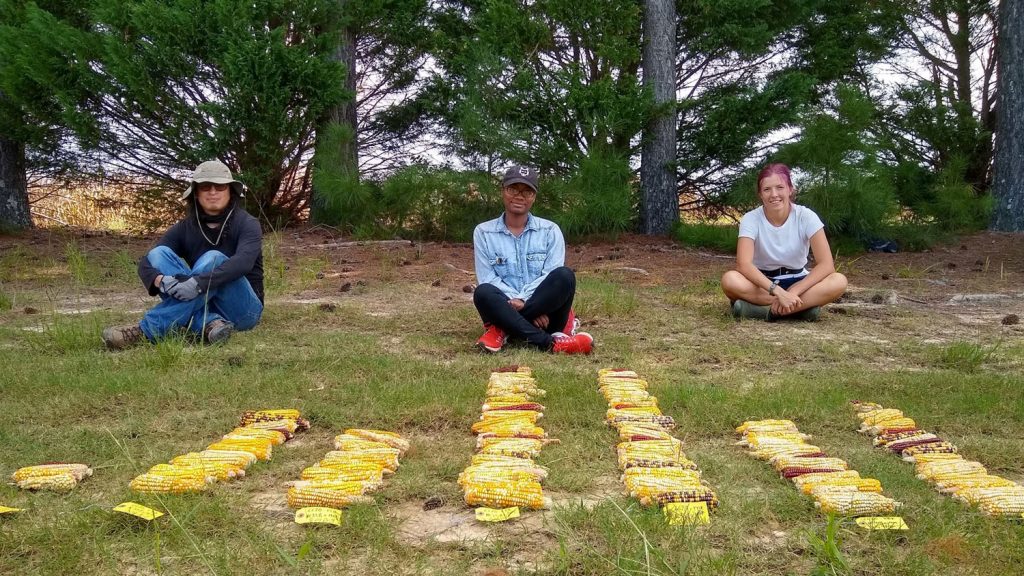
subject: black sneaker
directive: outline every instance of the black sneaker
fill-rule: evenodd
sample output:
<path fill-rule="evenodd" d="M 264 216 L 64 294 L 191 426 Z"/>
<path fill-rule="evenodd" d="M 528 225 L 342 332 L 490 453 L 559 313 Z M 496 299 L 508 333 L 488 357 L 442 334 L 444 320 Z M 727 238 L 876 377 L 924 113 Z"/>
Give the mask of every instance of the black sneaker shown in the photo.
<path fill-rule="evenodd" d="M 203 332 L 205 341 L 210 344 L 216 344 L 226 342 L 229 338 L 234 329 L 233 323 L 219 319 L 215 319 L 206 325 Z"/>

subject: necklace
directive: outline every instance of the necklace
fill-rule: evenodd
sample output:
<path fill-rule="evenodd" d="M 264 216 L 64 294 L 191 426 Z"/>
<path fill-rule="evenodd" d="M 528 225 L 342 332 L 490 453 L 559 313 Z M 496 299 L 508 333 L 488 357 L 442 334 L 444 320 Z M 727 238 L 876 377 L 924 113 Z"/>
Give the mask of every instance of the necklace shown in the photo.
<path fill-rule="evenodd" d="M 196 219 L 201 233 L 205 240 L 212 246 L 218 246 L 225 228 L 233 213 L 234 208 L 232 208 L 221 224 L 215 241 L 211 240 L 207 235 L 204 228 L 205 228 L 199 218 L 198 210 L 196 210 Z"/>

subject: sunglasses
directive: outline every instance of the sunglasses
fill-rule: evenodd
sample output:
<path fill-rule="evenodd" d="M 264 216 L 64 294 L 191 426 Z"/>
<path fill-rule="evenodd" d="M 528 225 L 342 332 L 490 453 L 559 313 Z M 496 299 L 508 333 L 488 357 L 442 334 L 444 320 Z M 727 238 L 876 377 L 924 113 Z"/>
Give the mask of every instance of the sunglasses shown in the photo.
<path fill-rule="evenodd" d="M 510 197 L 530 198 L 536 195 L 536 192 L 530 189 L 525 189 L 505 188 L 504 193 Z"/>

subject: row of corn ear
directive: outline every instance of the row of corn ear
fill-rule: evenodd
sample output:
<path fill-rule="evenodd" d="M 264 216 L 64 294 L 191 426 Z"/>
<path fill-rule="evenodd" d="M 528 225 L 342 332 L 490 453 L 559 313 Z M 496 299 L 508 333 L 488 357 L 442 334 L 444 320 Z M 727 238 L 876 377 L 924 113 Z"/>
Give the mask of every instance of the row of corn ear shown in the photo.
<path fill-rule="evenodd" d="M 23 467 L 15 471 L 11 477 L 14 484 L 23 489 L 34 490 L 45 490 L 59 492 L 68 492 L 77 486 L 79 482 L 92 475 L 92 469 L 85 464 L 75 463 L 52 463 Z"/>
<path fill-rule="evenodd" d="M 269 460 L 272 455 L 272 448 L 291 439 L 295 433 L 309 428 L 309 422 L 302 419 L 299 411 L 294 409 L 269 409 L 244 412 L 237 427 L 202 451 L 191 452 L 174 457 L 166 464 L 156 464 L 146 472 L 135 477 L 128 486 L 136 492 L 174 494 L 205 491 L 212 483 L 243 478 L 247 468 L 257 461 Z"/>
<path fill-rule="evenodd" d="M 810 437 L 800 432 L 795 423 L 789 420 L 768 419 L 743 422 L 735 431 L 741 438 L 736 444 L 747 449 L 749 455 L 757 459 L 767 461 L 783 477 L 791 480 L 798 489 L 815 500 L 815 505 L 820 511 L 845 516 L 874 516 L 894 513 L 902 504 L 882 494 L 882 485 L 876 478 L 862 478 L 857 471 L 850 469 L 844 460 L 827 456 L 819 447 L 809 443 Z"/>
<path fill-rule="evenodd" d="M 299 481 L 291 483 L 287 493 L 287 504 L 294 509 L 313 506 L 340 509 L 356 503 L 367 503 L 372 501 L 368 494 L 381 488 L 385 476 L 395 473 L 399 465 L 399 459 L 410 447 L 409 441 L 398 434 L 391 431 L 349 428 L 334 438 L 334 450 L 327 453 L 318 463 L 303 470 Z"/>
<path fill-rule="evenodd" d="M 903 460 L 913 463 L 918 477 L 932 483 L 938 491 L 951 495 L 962 502 L 978 506 L 985 515 L 1005 517 L 1024 515 L 1024 486 L 1005 478 L 990 474 L 981 463 L 967 460 L 960 455 L 956 446 L 927 431 L 918 428 L 912 419 L 905 417 L 902 411 L 867 402 L 853 402 L 857 417 L 861 422 L 860 432 L 873 436 L 873 444 L 901 456 Z"/>
<path fill-rule="evenodd" d="M 598 375 L 598 389 L 609 405 L 605 421 L 618 431 L 617 456 L 627 494 L 640 500 L 643 505 L 661 505 L 678 502 L 706 502 L 709 509 L 717 508 L 718 500 L 713 490 L 703 482 L 697 466 L 684 455 L 682 442 L 669 433 L 675 422 L 659 410 L 657 398 L 647 393 L 648 383 L 633 371 L 621 369 L 600 369 Z"/>
<path fill-rule="evenodd" d="M 545 391 L 539 388 L 529 367 L 514 366 L 495 370 L 490 376 L 480 419 L 472 425 L 472 431 L 477 437 L 476 453 L 470 464 L 460 475 L 458 481 L 463 490 L 467 505 L 497 508 L 516 506 L 534 509 L 550 508 L 550 499 L 544 496 L 541 483 L 547 476 L 547 470 L 536 464 L 533 460 L 545 445 L 557 441 L 549 438 L 545 430 L 536 424 L 546 408 L 537 401 L 545 395 Z"/>

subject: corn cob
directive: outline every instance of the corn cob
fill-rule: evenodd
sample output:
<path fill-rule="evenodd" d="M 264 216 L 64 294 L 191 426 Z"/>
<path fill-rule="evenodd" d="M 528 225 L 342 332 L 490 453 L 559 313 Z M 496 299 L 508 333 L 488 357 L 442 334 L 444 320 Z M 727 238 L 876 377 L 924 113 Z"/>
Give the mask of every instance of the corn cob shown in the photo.
<path fill-rule="evenodd" d="M 63 473 L 31 476 L 27 476 L 15 483 L 20 489 L 34 490 L 45 490 L 64 493 L 72 490 L 78 483 L 74 474 L 70 472 Z"/>
<path fill-rule="evenodd" d="M 243 427 L 259 429 L 276 430 L 288 435 L 292 435 L 296 432 L 301 430 L 298 421 L 286 419 L 280 419 L 278 420 L 257 420 L 244 425 Z"/>
<path fill-rule="evenodd" d="M 387 452 L 382 449 L 372 449 L 374 450 L 352 451 L 329 451 L 319 463 L 323 467 L 334 467 L 343 466 L 349 463 L 359 462 L 378 465 L 389 471 L 394 472 L 399 466 L 397 449 L 388 449 L 395 452 Z"/>
<path fill-rule="evenodd" d="M 481 452 L 519 457 L 527 457 L 531 458 L 537 456 L 545 443 L 541 440 L 533 439 L 503 438 L 483 438 L 478 441 L 478 446 Z"/>
<path fill-rule="evenodd" d="M 868 434 L 872 436 L 876 436 L 885 433 L 893 433 L 898 430 L 908 430 L 916 428 L 916 422 L 909 418 L 904 417 L 885 421 L 876 425 L 868 426 L 862 425 L 860 431 Z"/>
<path fill-rule="evenodd" d="M 870 427 L 888 421 L 899 419 L 904 417 L 903 412 L 897 409 L 879 409 L 861 413 L 858 415 L 865 427 Z"/>
<path fill-rule="evenodd" d="M 220 481 L 243 477 L 245 473 L 244 466 L 231 462 L 226 462 L 213 460 L 205 458 L 200 453 L 190 453 L 173 458 L 170 463 L 175 465 L 191 467 L 201 467 L 207 475 L 212 477 Z"/>
<path fill-rule="evenodd" d="M 807 474 L 792 478 L 793 483 L 802 490 L 803 486 L 807 484 L 826 483 L 830 481 L 847 481 L 861 478 L 859 472 L 852 470 L 845 470 L 842 471 Z"/>
<path fill-rule="evenodd" d="M 954 493 L 953 497 L 968 504 L 979 505 L 983 502 L 987 501 L 991 501 L 996 498 L 1003 500 L 1009 499 L 1012 503 L 1013 498 L 1019 498 L 1024 497 L 1024 487 L 1016 484 L 1008 486 L 981 486 L 964 488 Z"/>
<path fill-rule="evenodd" d="M 316 465 L 305 468 L 301 473 L 300 478 L 303 480 L 312 480 L 319 479 L 345 481 L 359 481 L 382 482 L 384 469 L 376 466 L 368 466 L 364 468 L 353 468 L 345 469 Z"/>
<path fill-rule="evenodd" d="M 824 457 L 825 455 L 818 446 L 807 444 L 791 444 L 787 445 L 772 446 L 759 449 L 748 453 L 754 458 L 772 463 L 783 457 L 790 457 L 794 456 L 807 457 Z"/>
<path fill-rule="evenodd" d="M 660 494 L 683 490 L 700 488 L 702 485 L 699 479 L 699 475 L 694 474 L 693 478 L 685 480 L 667 479 L 650 476 L 646 477 L 635 477 L 630 481 L 626 483 L 626 491 L 628 495 L 638 498 L 650 497 L 654 497 Z"/>
<path fill-rule="evenodd" d="M 472 484 L 514 482 L 537 482 L 541 480 L 540 475 L 528 468 L 508 469 L 495 466 L 469 466 L 459 476 L 457 482 L 462 487 Z"/>
<path fill-rule="evenodd" d="M 916 471 L 918 478 L 925 480 L 939 481 L 964 476 L 976 476 L 988 473 L 983 465 L 977 462 L 962 460 L 953 460 L 947 461 L 928 462 L 916 465 Z"/>
<path fill-rule="evenodd" d="M 872 478 L 858 478 L 854 479 L 837 479 L 837 480 L 803 484 L 800 488 L 804 494 L 815 496 L 817 491 L 833 488 L 845 490 L 882 493 L 882 487 L 879 480 Z"/>
<path fill-rule="evenodd" d="M 833 468 L 839 470 L 845 470 L 849 467 L 846 462 L 838 458 L 816 457 L 784 456 L 777 459 L 774 463 L 774 468 L 778 471 L 782 471 L 788 468 Z"/>
<path fill-rule="evenodd" d="M 217 450 L 240 451 L 251 452 L 258 460 L 265 461 L 270 460 L 272 455 L 272 445 L 269 440 L 253 438 L 246 439 L 227 439 L 216 442 L 208 446 L 206 450 Z"/>
<path fill-rule="evenodd" d="M 207 449 L 198 453 L 204 460 L 228 463 L 242 468 L 246 468 L 257 461 L 257 457 L 250 452 L 238 450 L 215 450 Z M 176 463 L 173 458 L 171 463 Z"/>
<path fill-rule="evenodd" d="M 321 478 L 307 480 L 301 480 L 292 483 L 292 487 L 302 489 L 308 488 L 317 489 L 330 490 L 350 495 L 363 495 L 378 489 L 382 486 L 382 482 L 367 481 L 359 480 L 341 480 Z"/>
<path fill-rule="evenodd" d="M 387 444 L 399 450 L 400 454 L 404 454 L 410 447 L 409 441 L 396 433 L 382 430 L 362 429 L 346 429 L 344 433 Z"/>
<path fill-rule="evenodd" d="M 812 437 L 809 435 L 800 433 L 785 431 L 768 431 L 764 432 L 750 432 L 746 434 L 742 440 L 736 444 L 740 446 L 745 446 L 755 450 L 764 445 L 769 445 L 787 442 L 803 443 Z"/>
<path fill-rule="evenodd" d="M 868 516 L 894 513 L 901 503 L 875 492 L 847 491 L 834 491 L 828 492 L 823 492 L 814 505 L 822 512 L 847 516 Z"/>
<path fill-rule="evenodd" d="M 188 492 L 197 492 L 206 490 L 208 486 L 206 479 L 195 476 L 166 476 L 148 473 L 144 473 L 134 478 L 130 483 L 129 487 L 134 491 L 142 493 L 161 493 L 180 494 Z"/>
<path fill-rule="evenodd" d="M 670 416 L 644 415 L 617 415 L 608 423 L 614 426 L 623 423 L 648 424 L 655 424 L 667 430 L 675 428 L 675 420 Z"/>
<path fill-rule="evenodd" d="M 955 446 L 947 442 L 937 442 L 915 446 L 905 449 L 902 453 L 903 459 L 914 458 L 920 454 L 925 454 L 948 453 L 955 454 L 958 450 Z"/>
<path fill-rule="evenodd" d="M 540 484 L 536 482 L 502 482 L 492 483 L 466 484 L 464 494 L 465 502 L 471 506 L 482 506 L 499 508 L 504 507 L 519 506 L 534 509 L 547 509 L 551 507 L 551 500 L 544 496 Z"/>
<path fill-rule="evenodd" d="M 12 475 L 12 480 L 16 483 L 34 477 L 39 477 L 51 475 L 71 474 L 76 481 L 80 481 L 92 474 L 92 470 L 86 464 L 70 463 L 55 463 L 53 464 L 47 464 L 23 467 L 15 471 Z"/>
<path fill-rule="evenodd" d="M 914 436 L 918 434 L 926 433 L 925 431 L 918 429 L 914 429 L 916 430 L 893 432 L 885 432 L 873 438 L 872 442 L 874 446 L 883 446 L 891 442 Z"/>
<path fill-rule="evenodd" d="M 1000 488 L 1016 486 L 1015 482 L 998 476 L 985 474 L 968 478 L 961 478 L 953 480 L 943 481 L 936 482 L 936 488 L 941 492 L 946 493 L 950 493 L 955 497 L 963 491 L 971 489 L 982 488 Z"/>
<path fill-rule="evenodd" d="M 658 468 L 667 467 L 680 468 L 694 470 L 698 469 L 695 463 L 683 457 L 651 457 L 647 458 L 641 457 L 629 457 L 624 462 L 620 462 L 620 468 L 624 470 L 636 467 L 647 468 Z"/>
<path fill-rule="evenodd" d="M 986 489 L 977 496 L 978 506 L 984 514 L 991 516 L 1019 516 L 1024 514 L 1024 488 L 1015 485 L 1015 487 L 993 488 Z"/>
<path fill-rule="evenodd" d="M 606 411 L 606 420 L 610 422 L 615 420 L 619 417 L 640 416 L 644 417 L 653 416 L 661 416 L 663 415 L 660 409 L 655 406 L 647 406 L 645 407 L 617 409 L 611 408 Z"/>
<path fill-rule="evenodd" d="M 241 426 L 246 426 L 248 423 L 258 421 L 268 421 L 284 419 L 297 420 L 301 415 L 300 411 L 295 409 L 266 409 L 262 410 L 252 410 L 243 412 L 241 419 Z"/>
<path fill-rule="evenodd" d="M 797 433 L 799 432 L 794 422 L 790 420 L 779 420 L 768 419 L 764 420 L 759 420 L 745 421 L 734 430 L 740 434 L 745 434 L 749 432 L 786 431 Z"/>
<path fill-rule="evenodd" d="M 334 450 L 356 450 L 376 448 L 381 448 L 397 450 L 388 444 L 384 443 L 365 439 L 360 437 L 347 434 L 342 434 L 334 437 Z"/>
<path fill-rule="evenodd" d="M 624 441 L 665 440 L 673 438 L 670 433 L 659 427 L 633 424 L 623 424 L 618 426 L 619 440 Z"/>
<path fill-rule="evenodd" d="M 941 442 L 940 438 L 933 434 L 928 433 L 924 433 L 891 442 L 885 444 L 885 448 L 893 452 L 900 454 L 902 451 L 912 447 L 927 444 Z"/>
<path fill-rule="evenodd" d="M 263 438 L 271 441 L 272 445 L 281 445 L 293 436 L 278 430 L 272 430 L 249 427 L 239 427 L 232 430 L 225 438 L 232 437 L 247 438 Z"/>
<path fill-rule="evenodd" d="M 647 506 L 656 504 L 663 506 L 670 503 L 706 502 L 710 511 L 716 509 L 719 503 L 716 495 L 710 488 L 704 487 L 698 487 L 659 493 L 651 497 L 641 498 L 641 504 Z"/>
<path fill-rule="evenodd" d="M 601 368 L 598 372 L 599 378 L 612 377 L 631 377 L 636 378 L 639 376 L 634 371 L 622 368 Z"/>
<path fill-rule="evenodd" d="M 216 480 L 216 478 L 206 473 L 205 467 L 170 464 L 158 464 L 153 466 L 148 470 L 148 474 L 159 476 L 174 478 L 189 478 L 206 483 L 210 483 Z"/>
<path fill-rule="evenodd" d="M 310 487 L 297 488 L 292 486 L 287 493 L 287 505 L 292 508 L 315 507 L 325 507 L 339 509 L 355 504 L 366 503 L 372 503 L 373 499 L 369 496 L 348 494 L 335 490 Z"/>
<path fill-rule="evenodd" d="M 915 455 L 903 456 L 904 460 L 915 464 L 919 464 L 931 462 L 960 460 L 964 458 L 956 453 L 934 452 L 929 452 L 927 453 L 920 453 Z"/>

